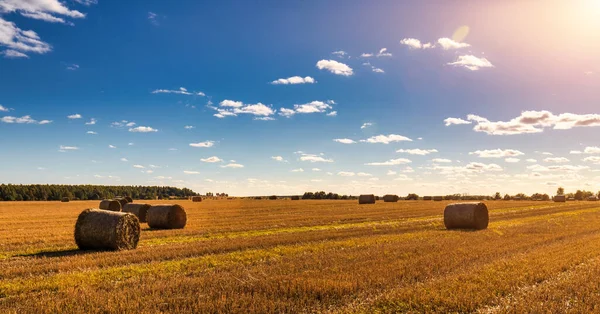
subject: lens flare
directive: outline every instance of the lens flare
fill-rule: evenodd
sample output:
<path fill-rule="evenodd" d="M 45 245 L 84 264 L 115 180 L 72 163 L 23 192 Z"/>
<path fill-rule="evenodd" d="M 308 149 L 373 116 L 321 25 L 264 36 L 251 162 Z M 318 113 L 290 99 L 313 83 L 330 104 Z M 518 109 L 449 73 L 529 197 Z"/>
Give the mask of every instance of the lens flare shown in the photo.
<path fill-rule="evenodd" d="M 464 25 L 462 26 L 461 26 L 455 30 L 452 36 L 452 39 L 457 42 L 462 42 L 467 36 L 470 30 L 468 26 Z"/>

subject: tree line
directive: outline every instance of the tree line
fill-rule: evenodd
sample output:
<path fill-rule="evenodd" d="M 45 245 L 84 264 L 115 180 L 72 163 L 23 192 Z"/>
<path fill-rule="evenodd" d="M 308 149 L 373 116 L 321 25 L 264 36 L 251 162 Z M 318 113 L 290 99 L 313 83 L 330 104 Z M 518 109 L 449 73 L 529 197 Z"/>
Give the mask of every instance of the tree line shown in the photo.
<path fill-rule="evenodd" d="M 173 197 L 180 198 L 185 198 L 200 195 L 189 189 L 164 186 L 113 186 L 91 185 L 26 185 L 0 184 L 0 200 L 7 201 L 56 201 L 66 197 L 72 200 L 96 200 L 113 198 L 116 196 L 129 196 L 135 199 L 160 199 Z"/>

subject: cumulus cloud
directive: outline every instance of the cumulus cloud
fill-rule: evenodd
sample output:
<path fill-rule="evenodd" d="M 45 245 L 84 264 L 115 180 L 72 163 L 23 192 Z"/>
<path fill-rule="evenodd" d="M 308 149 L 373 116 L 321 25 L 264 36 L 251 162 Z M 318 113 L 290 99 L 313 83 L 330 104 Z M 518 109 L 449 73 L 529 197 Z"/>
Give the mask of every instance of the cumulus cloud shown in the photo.
<path fill-rule="evenodd" d="M 394 142 L 407 141 L 411 141 L 413 140 L 404 136 L 393 134 L 389 134 L 391 135 L 379 135 L 371 137 L 365 140 L 361 140 L 361 142 L 372 143 L 379 143 L 388 144 Z"/>
<path fill-rule="evenodd" d="M 243 165 L 236 163 L 228 163 L 230 164 L 219 166 L 222 168 L 244 168 L 244 165 Z"/>
<path fill-rule="evenodd" d="M 15 123 L 18 124 L 37 124 L 41 125 L 48 124 L 52 122 L 51 120 L 44 120 L 38 121 L 32 118 L 28 115 L 20 117 L 6 116 L 0 118 L 0 122 L 11 124 Z"/>
<path fill-rule="evenodd" d="M 475 56 L 471 55 L 462 55 L 458 56 L 457 60 L 453 62 L 447 63 L 449 65 L 458 66 L 466 68 L 472 71 L 476 71 L 482 68 L 489 68 L 494 66 L 490 61 L 485 58 L 479 58 Z"/>
<path fill-rule="evenodd" d="M 348 55 L 348 53 L 342 50 L 338 50 L 340 51 L 336 51 L 332 52 L 333 55 L 337 55 L 338 57 L 342 58 L 347 55 Z"/>
<path fill-rule="evenodd" d="M 281 156 L 272 156 L 271 159 L 272 159 L 279 162 L 283 162 L 285 161 L 283 157 Z"/>
<path fill-rule="evenodd" d="M 507 158 L 506 157 L 505 162 L 510 163 L 517 163 L 521 160 L 518 158 L 510 157 L 512 158 Z"/>
<path fill-rule="evenodd" d="M 360 128 L 363 129 L 367 128 L 368 127 L 373 125 L 373 123 L 366 122 L 368 123 L 363 123 Z"/>
<path fill-rule="evenodd" d="M 335 111 L 332 111 L 328 113 L 327 112 L 326 116 L 334 117 L 338 115 L 336 114 L 339 112 Z"/>
<path fill-rule="evenodd" d="M 83 117 L 79 114 L 73 114 L 66 117 L 69 119 L 80 119 Z"/>
<path fill-rule="evenodd" d="M 393 159 L 383 162 L 375 162 L 367 163 L 364 165 L 375 166 L 390 166 L 406 164 L 411 163 L 412 161 L 408 159 L 404 158 L 400 158 L 398 159 Z"/>
<path fill-rule="evenodd" d="M 223 160 L 216 156 L 213 156 L 211 157 L 199 159 L 203 162 L 212 163 L 222 162 Z"/>
<path fill-rule="evenodd" d="M 0 112 L 6 112 L 10 111 L 10 109 L 5 107 L 1 105 L 0 106 Z"/>
<path fill-rule="evenodd" d="M 304 169 L 302 168 L 298 168 L 296 169 L 292 169 L 291 172 L 304 172 Z"/>
<path fill-rule="evenodd" d="M 339 174 L 337 175 L 342 176 L 349 177 L 357 175 L 353 172 L 341 171 L 337 173 Z"/>
<path fill-rule="evenodd" d="M 473 152 L 469 152 L 469 155 L 475 155 L 481 158 L 499 158 L 514 157 L 524 155 L 524 153 L 520 151 L 512 149 L 508 149 L 504 150 L 500 149 L 495 149 L 491 150 L 478 150 Z"/>
<path fill-rule="evenodd" d="M 436 158 L 431 160 L 434 163 L 451 163 L 452 161 L 453 160 L 441 158 Z"/>
<path fill-rule="evenodd" d="M 124 158 L 119 159 L 124 162 L 128 162 L 128 159 Z"/>
<path fill-rule="evenodd" d="M 400 44 L 405 45 L 412 49 L 427 49 L 435 47 L 430 43 L 428 43 L 422 44 L 420 40 L 419 39 L 411 38 L 405 38 L 400 41 Z"/>
<path fill-rule="evenodd" d="M 467 124 L 471 124 L 472 122 L 473 121 L 469 121 L 458 118 L 450 118 L 452 117 L 445 119 L 444 122 L 446 126 L 454 125 Z"/>
<path fill-rule="evenodd" d="M 193 126 L 187 125 L 183 127 L 185 128 L 183 129 L 189 129 L 187 130 L 192 129 L 196 128 Z"/>
<path fill-rule="evenodd" d="M 600 154 L 600 147 L 586 147 L 584 151 L 585 154 Z"/>
<path fill-rule="evenodd" d="M 302 104 L 294 104 L 293 109 L 283 108 L 279 109 L 279 115 L 286 117 L 290 117 L 296 114 L 323 113 L 332 108 L 333 101 L 326 101 L 328 102 L 320 101 L 313 101 L 308 103 Z"/>
<path fill-rule="evenodd" d="M 259 117 L 268 117 L 276 113 L 272 108 L 261 103 L 253 104 L 245 104 L 239 101 L 235 101 L 226 99 L 221 102 L 218 107 L 208 107 L 217 111 L 219 113 L 212 115 L 218 118 L 224 118 L 230 116 L 236 116 L 239 114 L 246 114 L 253 115 Z"/>
<path fill-rule="evenodd" d="M 406 153 L 412 155 L 427 155 L 432 153 L 436 153 L 439 152 L 435 149 L 425 149 L 427 150 L 419 149 L 400 149 L 395 151 L 398 153 Z"/>
<path fill-rule="evenodd" d="M 535 159 L 527 159 L 526 161 L 530 163 L 535 163 L 538 161 Z"/>
<path fill-rule="evenodd" d="M 405 175 L 399 175 L 398 177 L 394 178 L 394 181 L 412 181 L 413 179 Z"/>
<path fill-rule="evenodd" d="M 159 131 L 158 130 L 148 126 L 137 126 L 139 127 L 131 128 L 130 127 L 129 132 L 144 133 L 155 132 Z"/>
<path fill-rule="evenodd" d="M 24 53 L 15 50 L 9 49 L 1 52 L 0 53 L 0 54 L 4 55 L 5 58 L 13 59 L 14 58 L 29 58 L 29 56 Z"/>
<path fill-rule="evenodd" d="M 117 147 L 113 145 L 108 145 L 108 147 L 112 149 L 116 149 Z"/>
<path fill-rule="evenodd" d="M 562 157 L 549 157 L 544 159 L 544 162 L 555 163 L 565 163 L 570 162 L 570 160 L 566 158 Z"/>
<path fill-rule="evenodd" d="M 345 76 L 349 76 L 353 75 L 353 69 L 347 65 L 343 63 L 333 60 L 321 60 L 317 62 L 316 67 L 321 70 L 325 69 L 334 74 L 339 75 Z"/>
<path fill-rule="evenodd" d="M 538 164 L 534 164 L 536 165 L 527 166 L 527 169 L 532 171 L 533 172 L 550 172 L 554 171 L 567 172 L 575 172 L 589 169 L 589 167 L 585 166 L 562 165 L 550 166 L 546 167 Z"/>
<path fill-rule="evenodd" d="M 341 138 L 343 139 L 334 139 L 333 141 L 344 144 L 353 144 L 357 142 L 351 139 L 345 138 Z"/>
<path fill-rule="evenodd" d="M 466 43 L 457 42 L 449 38 L 439 38 L 437 42 L 444 50 L 457 49 L 463 48 L 465 47 L 469 47 L 470 45 Z"/>
<path fill-rule="evenodd" d="M 323 157 L 323 156 L 313 154 L 301 153 L 300 154 L 300 160 L 302 161 L 306 161 L 314 163 L 317 162 L 331 163 L 334 162 L 332 159 L 328 159 Z"/>
<path fill-rule="evenodd" d="M 298 76 L 291 76 L 293 77 L 285 78 L 281 78 L 271 82 L 271 84 L 276 85 L 283 85 L 308 84 L 312 84 L 316 83 L 315 79 L 309 76 L 303 77 L 305 78 Z"/>
<path fill-rule="evenodd" d="M 584 157 L 583 161 L 588 162 L 590 162 L 596 164 L 600 164 L 600 157 L 596 156 L 590 156 L 585 158 Z"/>
<path fill-rule="evenodd" d="M 144 169 L 146 168 L 142 165 L 137 164 L 132 166 L 135 168 L 142 169 Z"/>
<path fill-rule="evenodd" d="M 157 89 L 151 92 L 154 94 L 164 93 L 171 94 L 191 95 L 200 96 L 205 96 L 205 93 L 201 92 L 191 92 L 186 89 L 187 88 L 181 87 L 179 89 L 175 90 L 161 89 Z"/>
<path fill-rule="evenodd" d="M 392 55 L 392 54 L 388 52 L 387 48 L 381 48 L 378 54 L 377 53 L 377 57 L 391 57 Z"/>
<path fill-rule="evenodd" d="M 363 172 L 359 172 L 355 174 L 358 176 L 363 177 L 371 177 L 372 175 L 373 174 Z"/>
<path fill-rule="evenodd" d="M 90 121 L 85 123 L 85 125 L 95 125 L 97 121 L 95 118 L 91 118 Z"/>
<path fill-rule="evenodd" d="M 464 166 L 447 166 L 435 165 L 429 169 L 437 171 L 441 174 L 449 175 L 460 174 L 477 173 L 490 172 L 503 171 L 503 168 L 496 164 L 487 164 L 476 162 L 472 162 Z"/>
<path fill-rule="evenodd" d="M 198 174 L 201 172 L 196 171 L 184 170 L 183 173 L 186 174 Z"/>
<path fill-rule="evenodd" d="M 208 148 L 214 146 L 214 141 L 206 141 L 204 142 L 194 143 L 190 143 L 189 146 L 194 147 L 204 148 Z"/>
<path fill-rule="evenodd" d="M 137 124 L 135 122 L 131 122 L 126 120 L 122 120 L 120 121 L 112 122 L 111 125 L 111 127 L 121 128 L 126 127 L 132 127 Z"/>

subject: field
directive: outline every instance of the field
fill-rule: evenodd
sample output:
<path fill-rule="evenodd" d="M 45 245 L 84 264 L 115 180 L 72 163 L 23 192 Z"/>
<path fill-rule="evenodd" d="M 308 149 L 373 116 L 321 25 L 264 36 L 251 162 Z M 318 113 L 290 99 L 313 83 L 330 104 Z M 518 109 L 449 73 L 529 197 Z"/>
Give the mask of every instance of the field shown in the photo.
<path fill-rule="evenodd" d="M 189 215 L 186 229 L 153 231 L 144 224 L 138 250 L 117 252 L 78 251 L 73 240 L 73 229 L 77 216 L 83 209 L 97 206 L 99 202 L 0 202 L 0 313 L 86 312 L 152 313 L 157 312 L 294 312 L 368 313 L 379 312 L 469 312 L 492 313 L 519 312 L 600 312 L 600 242 L 600 203 L 590 202 L 551 203 L 539 202 L 490 201 L 490 226 L 484 231 L 446 231 L 443 225 L 443 209 L 448 202 L 405 201 L 359 206 L 356 201 L 209 200 L 199 203 L 180 201 Z"/>

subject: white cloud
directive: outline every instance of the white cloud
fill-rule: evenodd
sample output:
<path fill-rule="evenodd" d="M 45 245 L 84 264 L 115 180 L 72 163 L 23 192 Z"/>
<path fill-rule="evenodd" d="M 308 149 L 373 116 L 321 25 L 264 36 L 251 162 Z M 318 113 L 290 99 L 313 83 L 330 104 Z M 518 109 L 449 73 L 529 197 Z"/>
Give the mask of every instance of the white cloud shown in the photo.
<path fill-rule="evenodd" d="M 520 151 L 511 149 L 501 150 L 503 149 L 495 149 L 491 150 L 478 150 L 474 152 L 469 152 L 469 155 L 475 155 L 481 158 L 499 158 L 514 157 L 523 155 L 525 154 Z"/>
<path fill-rule="evenodd" d="M 279 114 L 280 115 L 289 118 L 295 114 L 299 114 L 322 113 L 328 111 L 326 110 L 333 109 L 330 102 L 317 101 L 313 101 L 308 103 L 302 104 L 295 104 L 293 109 L 281 108 Z M 328 115 L 332 116 L 332 111 Z M 333 115 L 337 115 L 336 111 Z"/>
<path fill-rule="evenodd" d="M 153 26 L 158 26 L 160 25 L 158 20 L 157 19 L 158 15 L 157 14 L 152 12 L 148 12 L 148 16 L 147 17 L 151 24 L 155 25 Z"/>
<path fill-rule="evenodd" d="M 234 101 L 226 99 L 226 100 L 221 101 L 219 105 L 222 107 L 227 107 L 238 108 L 243 107 L 244 104 L 240 101 Z"/>
<path fill-rule="evenodd" d="M 300 161 L 308 161 L 313 163 L 317 162 L 321 162 L 330 163 L 335 162 L 331 159 L 327 159 L 321 156 L 312 154 L 301 153 Z"/>
<path fill-rule="evenodd" d="M 312 168 L 312 171 L 317 172 L 323 171 L 321 169 L 317 168 Z"/>
<path fill-rule="evenodd" d="M 216 156 L 213 156 L 211 157 L 200 159 L 202 162 L 213 163 L 222 162 L 223 160 Z"/>
<path fill-rule="evenodd" d="M 6 112 L 10 111 L 10 109 L 5 107 L 1 105 L 0 106 L 0 112 Z"/>
<path fill-rule="evenodd" d="M 196 127 L 187 125 L 183 127 L 185 128 L 183 129 L 189 129 L 187 130 L 192 129 L 193 129 Z"/>
<path fill-rule="evenodd" d="M 538 161 L 535 159 L 527 159 L 526 161 L 530 163 L 535 163 Z"/>
<path fill-rule="evenodd" d="M 292 84 L 290 85 L 301 84 L 312 84 L 316 83 L 315 79 L 309 76 L 303 77 L 305 78 L 298 76 L 291 76 L 293 77 L 285 78 L 281 78 L 271 82 L 271 84 L 278 85 L 285 85 Z"/>
<path fill-rule="evenodd" d="M 124 158 L 119 159 L 124 162 L 128 162 L 128 159 Z"/>
<path fill-rule="evenodd" d="M 208 148 L 214 146 L 214 141 L 206 141 L 204 142 L 194 143 L 190 143 L 189 146 L 194 147 L 204 148 Z"/>
<path fill-rule="evenodd" d="M 1 54 L 3 54 L 5 58 L 29 58 L 29 56 L 21 52 L 15 50 L 9 49 L 1 52 L 0 53 Z"/>
<path fill-rule="evenodd" d="M 571 152 L 570 150 L 570 154 L 583 154 L 583 152 L 581 151 L 576 150 L 572 150 Z"/>
<path fill-rule="evenodd" d="M 485 58 L 479 58 L 472 55 L 460 55 L 457 60 L 453 62 L 447 63 L 448 65 L 461 66 L 473 71 L 479 70 L 481 68 L 486 68 L 495 67 L 492 63 Z"/>
<path fill-rule="evenodd" d="M 279 162 L 287 162 L 287 160 L 286 160 L 281 156 L 272 156 L 271 159 L 272 159 Z"/>
<path fill-rule="evenodd" d="M 389 176 L 398 174 L 397 173 L 397 172 L 392 170 L 388 170 L 387 175 Z"/>
<path fill-rule="evenodd" d="M 385 73 L 385 71 L 384 70 L 380 68 L 372 67 L 372 71 L 378 73 Z"/>
<path fill-rule="evenodd" d="M 544 162 L 557 163 L 565 163 L 570 162 L 570 160 L 566 158 L 562 157 L 549 157 L 544 159 Z"/>
<path fill-rule="evenodd" d="M 298 168 L 296 169 L 292 169 L 291 172 L 304 172 L 304 169 L 302 168 Z"/>
<path fill-rule="evenodd" d="M 67 65 L 66 69 L 69 70 L 74 71 L 79 69 L 80 67 L 79 65 L 75 64 L 69 64 L 71 65 Z"/>
<path fill-rule="evenodd" d="M 398 177 L 394 178 L 394 181 L 412 181 L 413 179 L 405 175 L 399 175 Z"/>
<path fill-rule="evenodd" d="M 337 116 L 338 111 L 337 113 L 337 111 L 332 111 L 326 114 L 326 116 L 328 116 L 332 117 Z"/>
<path fill-rule="evenodd" d="M 137 164 L 132 166 L 135 168 L 142 169 L 144 169 L 146 168 L 142 165 Z"/>
<path fill-rule="evenodd" d="M 377 57 L 391 57 L 392 55 L 392 54 L 388 52 L 387 48 L 381 48 L 378 54 L 377 53 Z"/>
<path fill-rule="evenodd" d="M 276 113 L 272 108 L 261 103 L 253 104 L 245 104 L 239 101 L 223 100 L 220 104 L 220 108 L 216 107 L 209 107 L 219 112 L 213 116 L 220 118 L 224 118 L 230 116 L 236 116 L 239 114 L 248 114 L 256 116 L 264 117 L 268 117 Z M 259 119 L 262 120 L 273 120 L 271 119 Z"/>
<path fill-rule="evenodd" d="M 457 42 L 449 38 L 439 38 L 437 42 L 444 50 L 457 49 L 467 47 L 471 46 L 470 45 L 466 43 Z"/>
<path fill-rule="evenodd" d="M 359 128 L 364 129 L 368 127 L 373 125 L 373 123 L 372 123 L 366 122 L 368 123 L 363 123 L 361 127 Z"/>
<path fill-rule="evenodd" d="M 51 51 L 51 46 L 47 43 L 42 41 L 35 31 L 29 30 L 25 31 L 19 28 L 13 23 L 0 18 L 0 46 L 4 46 L 15 52 L 4 52 L 5 57 L 12 56 L 20 56 L 28 52 L 43 54 Z M 0 12 L 3 11 L 2 5 L 6 5 L 6 2 L 0 2 Z"/>
<path fill-rule="evenodd" d="M 146 133 L 153 132 L 157 132 L 158 130 L 151 127 L 145 126 L 137 126 L 139 127 L 131 128 L 130 127 L 129 132 Z"/>
<path fill-rule="evenodd" d="M 375 162 L 367 163 L 364 165 L 375 166 L 390 166 L 406 164 L 411 163 L 412 161 L 408 159 L 404 158 L 400 158 L 398 159 L 393 159 L 383 162 Z"/>
<path fill-rule="evenodd" d="M 98 133 L 94 131 L 87 131 L 86 133 L 88 134 L 97 135 Z"/>
<path fill-rule="evenodd" d="M 372 53 L 362 53 L 360 56 L 360 57 L 367 58 L 373 57 L 375 55 Z"/>
<path fill-rule="evenodd" d="M 517 163 L 521 160 L 518 158 L 511 157 L 509 158 L 505 158 L 505 162 L 510 163 Z"/>
<path fill-rule="evenodd" d="M 79 114 L 73 114 L 66 117 L 69 119 L 80 119 L 83 117 Z"/>
<path fill-rule="evenodd" d="M 111 127 L 121 128 L 126 127 L 131 127 L 137 124 L 135 122 L 131 122 L 126 120 L 122 120 L 120 121 L 112 122 L 111 125 Z"/>
<path fill-rule="evenodd" d="M 411 173 L 415 172 L 413 168 L 409 166 L 405 167 L 402 171 L 404 173 Z"/>
<path fill-rule="evenodd" d="M 44 120 L 38 121 L 31 118 L 31 116 L 27 115 L 25 116 L 19 117 L 7 116 L 0 118 L 0 122 L 12 124 L 14 123 L 21 124 L 38 124 L 42 125 L 51 123 L 53 121 L 49 120 Z"/>
<path fill-rule="evenodd" d="M 108 145 L 109 148 L 113 149 L 118 148 L 116 146 L 112 145 Z"/>
<path fill-rule="evenodd" d="M 444 120 L 446 126 L 455 125 L 466 124 L 470 124 L 473 122 L 457 118 L 448 118 Z"/>
<path fill-rule="evenodd" d="M 338 50 L 340 51 L 335 51 L 331 53 L 338 56 L 341 58 L 342 58 L 348 54 L 348 53 L 342 50 Z"/>
<path fill-rule="evenodd" d="M 457 174 L 472 173 L 477 173 L 490 172 L 501 171 L 504 169 L 496 164 L 487 164 L 475 162 L 472 162 L 464 166 L 447 166 L 435 165 L 429 169 L 439 171 L 440 174 L 451 175 Z"/>
<path fill-rule="evenodd" d="M 239 164 L 235 163 L 228 163 L 230 164 L 219 166 L 222 168 L 244 168 L 244 165 Z"/>
<path fill-rule="evenodd" d="M 352 176 L 355 176 L 355 173 L 353 172 L 341 171 L 337 173 L 339 174 L 337 175 L 342 176 L 348 177 Z"/>
<path fill-rule="evenodd" d="M 596 156 L 590 156 L 585 158 L 584 157 L 583 161 L 588 162 L 590 162 L 596 164 L 600 164 L 600 157 Z"/>
<path fill-rule="evenodd" d="M 189 95 L 201 96 L 205 96 L 205 93 L 201 92 L 191 92 L 186 89 L 187 88 L 181 87 L 177 90 L 159 89 L 152 91 L 153 94 L 165 93 L 170 94 L 170 93 L 174 94 Z"/>
<path fill-rule="evenodd" d="M 334 139 L 333 141 L 344 144 L 352 144 L 357 143 L 354 140 L 346 138 L 341 138 L 343 139 Z"/>
<path fill-rule="evenodd" d="M 347 65 L 334 60 L 321 60 L 317 62 L 316 67 L 321 70 L 325 69 L 329 71 L 334 74 L 338 75 L 349 76 L 353 75 L 353 70 Z"/>
<path fill-rule="evenodd" d="M 128 143 L 128 146 L 134 146 L 134 143 Z"/>
<path fill-rule="evenodd" d="M 439 152 L 435 149 L 430 149 L 426 150 L 420 149 L 400 149 L 395 151 L 398 153 L 405 153 L 413 155 L 427 155 L 431 153 L 435 153 Z"/>
<path fill-rule="evenodd" d="M 584 151 L 585 154 L 600 154 L 600 147 L 586 147 Z"/>
<path fill-rule="evenodd" d="M 91 118 L 90 121 L 85 123 L 85 125 L 95 125 L 97 121 L 95 118 Z"/>
<path fill-rule="evenodd" d="M 536 165 L 527 166 L 527 169 L 532 171 L 535 172 L 549 172 L 553 171 L 572 172 L 573 172 L 590 169 L 586 166 L 560 165 L 546 167 L 538 164 L 534 164 Z"/>
<path fill-rule="evenodd" d="M 183 173 L 186 174 L 198 174 L 201 172 L 196 171 L 184 170 Z"/>
<path fill-rule="evenodd" d="M 373 174 L 363 172 L 359 172 L 355 174 L 358 176 L 363 177 L 371 177 L 372 175 Z"/>
<path fill-rule="evenodd" d="M 450 163 L 453 161 L 449 159 L 437 158 L 436 158 L 431 160 L 431 161 L 435 163 Z"/>
<path fill-rule="evenodd" d="M 420 40 L 413 38 L 405 38 L 400 41 L 400 44 L 405 45 L 411 48 L 412 49 L 424 49 L 433 48 L 434 46 L 430 43 L 428 43 L 422 44 Z"/>
<path fill-rule="evenodd" d="M 361 140 L 361 142 L 374 143 L 379 143 L 388 144 L 393 142 L 408 141 L 412 141 L 411 139 L 404 136 L 393 134 L 389 134 L 391 135 L 379 135 L 371 137 L 365 140 Z"/>
<path fill-rule="evenodd" d="M 78 150 L 79 150 L 79 148 L 75 146 L 65 146 L 61 145 L 59 148 L 60 151 Z"/>

